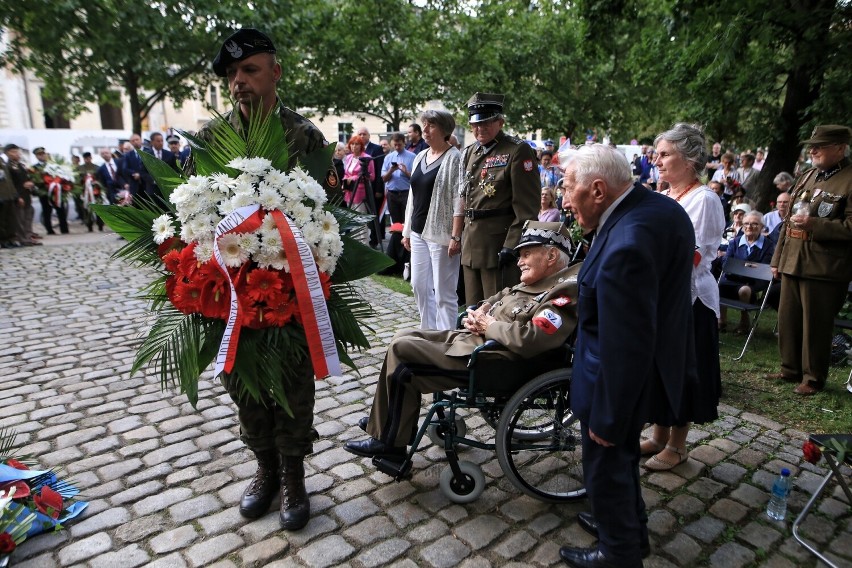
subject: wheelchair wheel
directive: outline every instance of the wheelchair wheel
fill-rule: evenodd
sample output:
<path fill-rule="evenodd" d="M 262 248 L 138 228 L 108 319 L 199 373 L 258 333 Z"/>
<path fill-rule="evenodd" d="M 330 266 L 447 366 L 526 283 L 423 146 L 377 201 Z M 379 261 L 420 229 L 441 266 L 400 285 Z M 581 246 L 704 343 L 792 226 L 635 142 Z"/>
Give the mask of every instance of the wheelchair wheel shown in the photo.
<path fill-rule="evenodd" d="M 529 382 L 508 401 L 501 415 L 496 434 L 496 453 L 503 472 L 513 485 L 526 494 L 543 501 L 556 503 L 576 500 L 585 496 L 582 463 L 582 450 L 579 422 L 570 407 L 570 393 L 571 369 L 562 369 L 543 374 Z"/>
<path fill-rule="evenodd" d="M 446 427 L 441 425 L 433 424 L 427 427 L 427 436 L 436 446 L 443 447 L 446 434 Z M 465 436 L 467 432 L 467 427 L 465 421 L 460 417 L 455 417 L 455 437 L 461 438 Z"/>
<path fill-rule="evenodd" d="M 460 461 L 458 465 L 461 471 L 462 475 L 461 479 L 457 479 L 453 474 L 452 468 L 448 466 L 442 471 L 440 478 L 440 489 L 449 499 L 455 503 L 469 503 L 474 501 L 483 493 L 485 486 L 485 477 L 480 467 L 476 464 L 466 461 Z"/>

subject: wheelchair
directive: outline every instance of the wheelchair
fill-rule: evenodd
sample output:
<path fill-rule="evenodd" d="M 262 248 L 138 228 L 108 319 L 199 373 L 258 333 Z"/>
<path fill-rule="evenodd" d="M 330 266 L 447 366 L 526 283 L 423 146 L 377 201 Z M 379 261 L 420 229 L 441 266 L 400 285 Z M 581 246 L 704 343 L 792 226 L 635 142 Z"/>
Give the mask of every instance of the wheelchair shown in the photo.
<path fill-rule="evenodd" d="M 380 471 L 399 481 L 411 477 L 413 458 L 425 436 L 445 451 L 448 464 L 440 476 L 440 490 L 454 503 L 468 503 L 475 501 L 485 489 L 486 481 L 481 467 L 475 463 L 460 460 L 458 452 L 464 446 L 495 451 L 504 476 L 522 493 L 545 502 L 560 503 L 574 501 L 585 497 L 579 422 L 570 407 L 571 358 L 572 352 L 568 345 L 533 358 L 515 361 L 500 357 L 488 357 L 489 352 L 505 348 L 492 339 L 473 350 L 465 372 L 445 371 L 445 375 L 467 381 L 467 386 L 448 392 L 436 392 L 424 419 L 413 438 L 409 451 L 401 462 L 390 458 L 373 457 L 373 464 Z M 495 431 L 493 441 L 484 442 L 467 437 L 467 424 L 457 412 L 462 409 L 478 411 Z M 411 371 L 417 374 L 418 366 L 409 364 Z"/>

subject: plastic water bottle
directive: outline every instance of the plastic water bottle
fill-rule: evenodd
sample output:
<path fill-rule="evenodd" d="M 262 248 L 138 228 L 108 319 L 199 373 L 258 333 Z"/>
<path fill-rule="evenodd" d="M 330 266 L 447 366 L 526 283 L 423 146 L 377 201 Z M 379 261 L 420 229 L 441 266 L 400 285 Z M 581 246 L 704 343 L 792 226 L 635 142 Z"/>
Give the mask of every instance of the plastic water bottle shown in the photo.
<path fill-rule="evenodd" d="M 784 467 L 779 476 L 773 484 L 771 496 L 767 509 L 767 516 L 771 519 L 777 521 L 782 521 L 786 518 L 787 500 L 791 485 L 790 470 Z"/>

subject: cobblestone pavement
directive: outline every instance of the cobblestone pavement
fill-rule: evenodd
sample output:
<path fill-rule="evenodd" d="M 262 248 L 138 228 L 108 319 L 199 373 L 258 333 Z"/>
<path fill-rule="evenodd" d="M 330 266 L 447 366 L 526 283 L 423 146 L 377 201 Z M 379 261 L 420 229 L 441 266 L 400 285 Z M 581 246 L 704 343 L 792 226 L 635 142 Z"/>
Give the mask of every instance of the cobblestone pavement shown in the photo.
<path fill-rule="evenodd" d="M 197 411 L 177 392 L 162 391 L 155 375 L 128 376 L 139 332 L 146 324 L 144 303 L 134 297 L 147 273 L 108 259 L 120 244 L 114 235 L 94 233 L 48 238 L 46 246 L 0 252 L 0 331 L 7 339 L 1 353 L 0 426 L 16 429 L 20 444 L 44 466 L 61 467 L 74 476 L 90 504 L 86 513 L 62 532 L 32 538 L 15 551 L 12 562 L 19 567 L 79 566 L 131 568 L 137 566 L 394 566 L 466 567 L 559 565 L 558 548 L 566 543 L 585 547 L 593 542 L 574 520 L 586 502 L 550 506 L 521 495 L 503 476 L 493 452 L 466 449 L 462 458 L 482 465 L 488 486 L 476 503 L 453 505 L 438 489 L 446 458 L 432 445 L 418 453 L 412 480 L 396 483 L 341 448 L 345 440 L 364 437 L 356 423 L 368 410 L 386 343 L 395 331 L 415 324 L 411 300 L 367 282 L 369 297 L 383 300 L 375 322 L 374 349 L 355 356 L 362 377 L 349 375 L 318 383 L 315 425 L 322 437 L 307 460 L 307 482 L 314 514 L 306 529 L 292 534 L 279 529 L 276 509 L 255 522 L 240 518 L 235 505 L 256 464 L 238 438 L 238 427 L 231 402 L 208 370 L 203 379 Z M 644 496 L 649 508 L 652 554 L 645 566 L 816 566 L 816 561 L 790 536 L 790 523 L 771 523 L 764 514 L 770 485 L 783 465 L 797 476 L 790 509 L 799 512 L 826 470 L 802 462 L 800 447 L 805 435 L 761 417 L 724 406 L 719 421 L 690 432 L 690 460 L 670 473 L 643 473 Z M 852 566 L 852 514 L 838 487 L 833 489 L 801 529 L 840 565 Z M 493 434 L 478 415 L 468 418 L 469 431 L 486 439 Z"/>

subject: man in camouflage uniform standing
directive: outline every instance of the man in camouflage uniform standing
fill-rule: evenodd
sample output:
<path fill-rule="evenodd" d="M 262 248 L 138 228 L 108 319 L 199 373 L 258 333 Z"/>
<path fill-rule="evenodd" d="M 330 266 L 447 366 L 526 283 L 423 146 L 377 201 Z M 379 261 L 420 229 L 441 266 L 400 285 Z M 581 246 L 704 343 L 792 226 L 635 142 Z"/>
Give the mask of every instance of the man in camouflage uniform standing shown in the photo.
<path fill-rule="evenodd" d="M 296 378 L 285 388 L 293 414 L 292 418 L 268 396 L 262 401 L 256 401 L 249 395 L 240 393 L 239 377 L 234 374 L 222 374 L 222 382 L 237 406 L 242 440 L 255 454 L 258 464 L 256 474 L 242 495 L 239 510 L 244 517 L 255 518 L 265 515 L 280 487 L 280 521 L 283 528 L 294 531 L 303 528 L 309 520 L 310 506 L 304 483 L 304 456 L 312 452 L 312 443 L 318 436 L 312 425 L 315 396 L 314 375 L 310 359 L 301 362 Z M 322 134 L 310 121 L 283 105 L 277 96 L 276 85 L 282 74 L 282 69 L 275 56 L 276 50 L 270 38 L 258 30 L 246 28 L 237 31 L 224 42 L 213 62 L 213 70 L 217 76 L 227 78 L 231 96 L 238 106 L 223 116 L 238 130 L 246 129 L 252 110 L 268 112 L 274 108 L 279 114 L 289 146 L 289 167 L 296 166 L 296 160 L 327 145 Z M 210 140 L 211 133 L 208 123 L 198 134 L 199 139 Z M 189 175 L 196 170 L 191 154 L 184 167 Z"/>
<path fill-rule="evenodd" d="M 541 189 L 536 156 L 531 147 L 522 141 L 503 132 L 503 94 L 477 93 L 468 101 L 469 121 L 476 141 L 465 149 L 462 162 L 465 172 L 461 189 L 464 200 L 465 227 L 463 233 L 461 257 L 467 305 L 475 304 L 505 288 L 519 284 L 520 277 L 513 248 L 518 243 L 524 223 L 529 220 L 537 220 Z"/>

